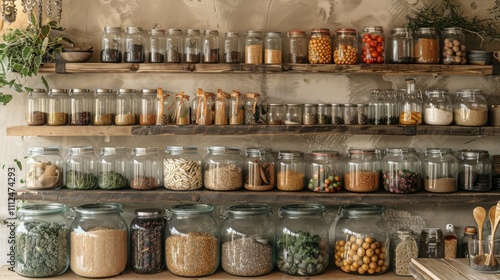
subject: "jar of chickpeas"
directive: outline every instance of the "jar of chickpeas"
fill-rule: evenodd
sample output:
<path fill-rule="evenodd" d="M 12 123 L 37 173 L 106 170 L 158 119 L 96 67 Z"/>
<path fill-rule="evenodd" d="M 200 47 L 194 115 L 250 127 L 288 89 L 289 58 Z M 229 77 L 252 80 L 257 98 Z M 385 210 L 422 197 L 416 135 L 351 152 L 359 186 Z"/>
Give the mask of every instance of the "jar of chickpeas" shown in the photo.
<path fill-rule="evenodd" d="M 336 29 L 336 35 L 334 43 L 335 48 L 334 53 L 334 63 L 337 64 L 351 65 L 357 63 L 357 47 L 358 49 L 356 31 L 353 29 Z"/>
<path fill-rule="evenodd" d="M 330 37 L 330 30 L 323 28 L 316 28 L 311 30 L 309 45 L 309 52 L 308 56 L 310 64 L 328 64 L 332 62 L 332 43 Z"/>

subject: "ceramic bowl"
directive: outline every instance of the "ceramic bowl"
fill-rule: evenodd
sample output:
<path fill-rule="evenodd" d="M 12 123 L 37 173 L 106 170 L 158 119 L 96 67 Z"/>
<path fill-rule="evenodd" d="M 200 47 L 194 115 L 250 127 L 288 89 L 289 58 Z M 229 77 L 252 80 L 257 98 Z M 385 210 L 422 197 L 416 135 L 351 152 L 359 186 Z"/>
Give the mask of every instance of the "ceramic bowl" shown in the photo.
<path fill-rule="evenodd" d="M 91 58 L 93 54 L 93 50 L 71 50 L 63 49 L 62 53 L 61 51 L 61 56 L 66 62 L 71 63 L 81 63 L 86 62 Z"/>

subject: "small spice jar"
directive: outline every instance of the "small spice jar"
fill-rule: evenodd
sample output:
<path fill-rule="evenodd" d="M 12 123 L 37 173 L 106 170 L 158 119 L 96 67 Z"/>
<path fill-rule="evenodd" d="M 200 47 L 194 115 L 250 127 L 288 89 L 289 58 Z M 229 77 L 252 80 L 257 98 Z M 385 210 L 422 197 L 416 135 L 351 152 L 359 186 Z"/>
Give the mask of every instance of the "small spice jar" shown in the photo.
<path fill-rule="evenodd" d="M 302 119 L 302 123 L 306 125 L 313 125 L 317 124 L 317 104 L 304 104 L 304 107 Z"/>
<path fill-rule="evenodd" d="M 51 203 L 47 204 L 41 204 L 25 205 L 19 208 L 17 212 L 18 216 L 18 222 L 15 229 L 15 248 L 15 270 L 17 274 L 27 277 L 49 277 L 63 274 L 69 266 L 70 257 L 69 254 L 69 228 L 67 225 L 67 220 L 64 213 L 66 209 L 65 205 L 57 203 Z"/>
<path fill-rule="evenodd" d="M 231 94 L 229 102 L 229 124 L 232 125 L 239 125 L 244 124 L 245 120 L 245 100 L 240 92 L 236 90 L 234 90 Z"/>
<path fill-rule="evenodd" d="M 329 104 L 318 104 L 317 123 L 320 124 L 332 124 L 331 105 Z"/>
<path fill-rule="evenodd" d="M 442 56 L 443 64 L 467 64 L 466 51 L 466 44 L 465 35 L 460 27 L 449 27 L 443 29 L 442 35 L 443 43 L 443 47 Z"/>
<path fill-rule="evenodd" d="M 416 33 L 415 54 L 415 63 L 420 64 L 435 64 L 440 62 L 440 54 L 439 37 L 434 27 L 424 27 L 418 29 Z"/>
<path fill-rule="evenodd" d="M 343 161 L 340 157 L 340 153 L 338 151 L 328 150 L 317 150 L 311 152 L 311 159 L 306 165 L 308 188 L 309 190 L 317 192 L 324 192 L 328 193 L 342 190 L 343 180 Z"/>
<path fill-rule="evenodd" d="M 198 148 L 194 146 L 167 146 L 164 151 L 165 155 L 163 159 L 163 177 L 164 187 L 171 190 L 195 190 L 203 188 L 202 171 L 202 157 L 198 152 Z"/>
<path fill-rule="evenodd" d="M 392 266 L 395 273 L 399 276 L 411 276 L 410 268 L 411 259 L 418 257 L 418 251 L 417 238 L 412 230 L 404 229 L 398 229 L 397 232 L 397 237 L 392 247 L 393 248 L 392 253 L 393 259 Z"/>
<path fill-rule="evenodd" d="M 204 159 L 204 187 L 210 190 L 227 191 L 240 189 L 243 185 L 243 172 L 242 168 L 243 162 L 241 155 L 241 149 L 235 147 L 213 146 L 209 146 L 207 155 Z"/>
<path fill-rule="evenodd" d="M 65 163 L 58 147 L 30 147 L 28 150 L 28 155 L 26 161 L 26 177 L 25 186 L 29 189 L 56 189 L 62 187 L 64 183 L 64 174 L 63 172 Z"/>
<path fill-rule="evenodd" d="M 114 121 L 116 109 L 116 95 L 112 89 L 105 89 L 99 88 L 94 91 L 93 121 L 93 125 L 112 125 Z"/>
<path fill-rule="evenodd" d="M 379 89 L 371 89 L 370 92 L 370 97 L 368 105 L 368 124 L 375 125 L 383 125 L 387 124 L 386 114 L 385 109 L 386 109 L 384 97 L 385 97 L 385 90 Z"/>
<path fill-rule="evenodd" d="M 443 90 L 427 90 L 426 93 L 427 98 L 423 106 L 423 113 L 424 123 L 430 125 L 450 125 L 453 121 L 453 105 L 447 91 Z"/>
<path fill-rule="evenodd" d="M 267 64 L 280 64 L 282 61 L 282 44 L 281 33 L 279 32 L 268 32 L 265 34 L 264 45 L 264 63 Z"/>
<path fill-rule="evenodd" d="M 400 107 L 399 109 L 400 104 L 397 90 L 390 89 L 386 89 L 384 95 L 385 95 L 384 102 L 385 109 L 384 110 L 385 114 L 385 118 L 387 121 L 387 125 L 399 125 Z"/>
<path fill-rule="evenodd" d="M 297 151 L 292 151 L 284 150 L 278 152 L 277 173 L 277 189 L 284 191 L 300 191 L 304 189 L 305 172 L 305 168 L 304 153 Z"/>
<path fill-rule="evenodd" d="M 422 162 L 424 174 L 424 186 L 425 190 L 430 192 L 445 193 L 455 192 L 458 188 L 457 186 L 458 166 L 458 161 L 453 154 L 452 150 L 448 148 L 427 148 L 425 151 L 425 157 Z"/>
<path fill-rule="evenodd" d="M 94 148 L 90 146 L 76 146 L 70 148 L 68 156 L 66 160 L 66 187 L 69 189 L 79 190 L 96 189 L 98 188 L 97 165 L 97 158 L 94 152 Z"/>
<path fill-rule="evenodd" d="M 201 41 L 202 55 L 202 62 L 205 63 L 219 63 L 219 55 L 220 51 L 219 42 L 219 32 L 216 30 L 204 30 L 204 36 L 203 36 Z"/>
<path fill-rule="evenodd" d="M 175 95 L 174 102 L 174 104 L 169 106 L 173 106 L 173 115 L 172 119 L 173 119 L 175 124 L 178 125 L 186 125 L 190 124 L 190 113 L 191 109 L 189 101 L 190 96 L 181 91 L 180 93 Z"/>
<path fill-rule="evenodd" d="M 331 104 L 331 110 L 332 120 L 332 124 L 337 124 L 335 125 L 344 124 L 344 108 L 343 104 L 333 103 L 335 104 Z"/>
<path fill-rule="evenodd" d="M 413 148 L 389 148 L 387 151 L 387 155 L 383 158 L 382 163 L 383 184 L 386 191 L 393 193 L 411 193 L 419 191 L 421 188 L 421 182 L 422 172 L 421 161 Z"/>
<path fill-rule="evenodd" d="M 375 149 L 349 149 L 349 158 L 345 160 L 344 169 L 344 187 L 347 191 L 356 192 L 374 192 L 379 190 L 380 186 L 380 169 L 381 171 L 380 161 L 377 157 Z"/>
<path fill-rule="evenodd" d="M 276 104 L 272 103 L 274 104 L 268 104 L 268 109 L 266 114 L 267 124 L 270 125 L 280 125 L 284 124 L 285 116 L 284 108 L 283 104 Z"/>
<path fill-rule="evenodd" d="M 193 124 L 202 125 L 212 125 L 212 117 L 213 97 L 216 96 L 212 93 L 203 91 L 201 88 L 198 88 L 198 91 L 194 100 L 191 106 L 193 108 L 192 113 L 191 120 Z"/>
<path fill-rule="evenodd" d="M 328 64 L 332 62 L 332 44 L 330 36 L 330 30 L 325 28 L 315 28 L 311 30 L 308 51 L 308 59 L 311 64 Z"/>
<path fill-rule="evenodd" d="M 115 125 L 133 125 L 138 123 L 137 116 L 138 112 L 137 108 L 138 100 L 135 89 L 120 88 L 117 92 L 116 103 L 116 108 Z"/>
<path fill-rule="evenodd" d="M 189 63 L 200 63 L 201 57 L 201 37 L 200 30 L 194 29 L 187 29 L 186 34 L 184 38 L 184 62 Z"/>
<path fill-rule="evenodd" d="M 420 95 L 420 91 L 415 88 L 415 78 L 405 79 L 407 87 L 405 91 L 402 92 L 401 109 L 399 119 L 400 124 L 405 125 L 420 125 L 422 122 L 422 99 Z"/>
<path fill-rule="evenodd" d="M 260 101 L 259 99 L 260 95 L 259 93 L 246 93 L 245 96 L 245 124 L 247 125 L 251 125 L 260 123 L 261 121 L 260 106 L 261 106 Z"/>
<path fill-rule="evenodd" d="M 150 190 L 157 189 L 160 185 L 162 181 L 161 172 L 161 162 L 158 156 L 156 147 L 134 147 L 132 151 L 130 159 L 130 188 L 138 190 Z"/>
<path fill-rule="evenodd" d="M 88 125 L 92 124 L 92 108 L 93 106 L 92 101 L 92 97 L 88 89 L 70 89 L 69 95 L 70 99 L 70 117 L 69 124 L 74 125 Z"/>
<path fill-rule="evenodd" d="M 362 63 L 370 64 L 373 63 L 384 63 L 385 38 L 383 32 L 383 28 L 380 26 L 365 26 L 363 35 L 362 33 L 361 46 L 362 54 L 361 59 Z"/>
<path fill-rule="evenodd" d="M 139 27 L 126 27 L 124 37 L 124 62 L 129 63 L 141 63 L 145 62 L 145 43 L 143 35 L 143 30 Z"/>
<path fill-rule="evenodd" d="M 153 125 L 156 123 L 155 116 L 156 118 L 155 107 L 155 103 L 157 95 L 157 89 L 142 89 L 141 94 L 140 100 L 139 123 L 141 125 Z"/>
<path fill-rule="evenodd" d="M 358 52 L 357 35 L 355 29 L 346 29 L 342 28 L 336 30 L 336 36 L 334 42 L 334 63 L 340 65 L 344 64 L 345 65 L 349 65 L 356 64 L 358 59 L 357 50 Z"/>
<path fill-rule="evenodd" d="M 368 104 L 366 104 L 360 103 L 356 105 L 357 107 L 357 124 L 362 125 L 367 125 L 368 123 Z"/>
<path fill-rule="evenodd" d="M 464 89 L 457 91 L 456 96 L 454 100 L 454 119 L 456 124 L 460 126 L 485 126 L 488 122 L 488 111 L 487 102 L 483 95 L 481 90 L 477 89 Z"/>
<path fill-rule="evenodd" d="M 118 63 L 122 62 L 122 46 L 123 44 L 122 31 L 120 27 L 115 27 L 105 26 L 103 29 L 100 40 L 100 62 L 107 63 Z"/>
<path fill-rule="evenodd" d="M 395 28 L 391 30 L 391 35 L 389 40 L 388 59 L 388 63 L 407 64 L 415 62 L 415 51 L 413 33 L 410 28 Z"/>
<path fill-rule="evenodd" d="M 214 206 L 206 204 L 180 204 L 174 206 L 167 210 L 167 225 L 165 247 L 165 254 L 166 264 L 169 271 L 177 276 L 190 277 L 199 277 L 209 275 L 215 272 L 219 265 L 220 253 L 220 245 L 219 228 L 213 216 Z"/>
<path fill-rule="evenodd" d="M 168 29 L 165 37 L 166 45 L 166 57 L 165 62 L 170 63 L 181 63 L 182 61 L 182 30 L 180 29 Z"/>
<path fill-rule="evenodd" d="M 149 33 L 147 46 L 148 50 L 148 63 L 164 63 L 165 61 L 166 40 L 165 35 L 165 30 L 159 29 L 152 29 L 147 32 Z"/>
<path fill-rule="evenodd" d="M 289 41 L 289 58 L 288 63 L 308 63 L 308 40 L 307 36 L 305 32 L 300 30 L 290 30 L 287 34 Z"/>
<path fill-rule="evenodd" d="M 302 124 L 302 115 L 303 117 L 302 110 L 302 104 L 285 104 L 286 111 L 285 114 L 284 124 L 289 125 L 293 125 Z"/>
<path fill-rule="evenodd" d="M 100 151 L 100 155 L 98 159 L 98 188 L 108 190 L 113 189 L 121 189 L 129 186 L 129 160 L 127 156 L 125 147 L 102 147 Z"/>
<path fill-rule="evenodd" d="M 263 48 L 262 31 L 250 30 L 246 32 L 245 45 L 245 64 L 263 64 Z"/>
<path fill-rule="evenodd" d="M 264 191 L 273 189 L 275 185 L 275 175 L 276 171 L 275 164 L 275 160 L 271 149 L 247 148 L 245 154 L 247 155 L 244 159 L 245 181 L 244 185 L 245 189 L 255 191 Z"/>
<path fill-rule="evenodd" d="M 444 258 L 444 244 L 443 233 L 440 228 L 425 228 L 421 230 L 420 239 L 419 253 L 418 258 Z"/>
<path fill-rule="evenodd" d="M 169 94 L 163 91 L 162 88 L 158 88 L 156 97 L 155 102 L 155 115 L 156 113 L 155 121 L 155 125 L 166 125 L 170 123 L 170 117 L 172 114 L 173 109 L 170 105 L 169 100 L 168 101 Z"/>
<path fill-rule="evenodd" d="M 166 224 L 165 220 L 160 209 L 137 209 L 135 212 L 135 216 L 130 225 L 130 265 L 133 272 L 141 274 L 153 274 L 161 272 L 165 265 L 164 254 L 165 248 L 164 243 L 165 239 L 164 236 Z"/>
<path fill-rule="evenodd" d="M 55 126 L 67 125 L 69 119 L 68 115 L 69 111 L 69 100 L 68 93 L 66 89 L 50 89 L 48 96 L 48 115 L 47 124 Z"/>
<path fill-rule="evenodd" d="M 358 118 L 357 109 L 357 105 L 352 103 L 345 103 L 347 104 L 343 104 L 343 116 L 344 124 L 349 125 L 354 125 L 358 124 Z"/>
<path fill-rule="evenodd" d="M 70 263 L 70 267 L 73 272 L 79 276 L 90 278 L 99 278 L 110 277 L 121 274 L 125 270 L 128 260 L 128 227 L 125 221 L 121 216 L 122 206 L 116 203 L 97 203 L 93 204 L 88 204 L 73 208 L 76 216 L 71 224 L 70 231 L 71 239 L 70 246 L 71 252 Z"/>
<path fill-rule="evenodd" d="M 217 125 L 227 125 L 229 121 L 229 115 L 228 117 L 229 109 L 229 104 L 230 100 L 229 100 L 231 95 L 225 92 L 220 89 L 218 89 L 215 97 L 214 108 L 215 106 L 214 115 L 214 124 Z"/>
<path fill-rule="evenodd" d="M 240 37 L 239 39 L 240 34 L 237 32 L 227 32 L 225 33 L 224 44 L 224 53 L 223 62 L 226 63 L 238 63 L 242 62 L 241 59 L 241 46 Z"/>
<path fill-rule="evenodd" d="M 28 126 L 39 126 L 47 124 L 47 95 L 45 89 L 33 89 L 33 91 L 28 94 L 28 100 L 26 120 Z"/>
<path fill-rule="evenodd" d="M 489 191 L 492 186 L 492 163 L 489 157 L 488 151 L 484 150 L 460 150 L 458 153 L 459 164 L 458 165 L 458 186 L 461 190 L 468 191 Z"/>
<path fill-rule="evenodd" d="M 270 215 L 271 207 L 265 204 L 255 204 L 243 204 L 230 206 L 224 211 L 223 216 L 224 220 L 221 226 L 221 265 L 223 270 L 229 274 L 238 276 L 253 277 L 268 274 L 274 269 L 275 261 L 275 225 Z"/>

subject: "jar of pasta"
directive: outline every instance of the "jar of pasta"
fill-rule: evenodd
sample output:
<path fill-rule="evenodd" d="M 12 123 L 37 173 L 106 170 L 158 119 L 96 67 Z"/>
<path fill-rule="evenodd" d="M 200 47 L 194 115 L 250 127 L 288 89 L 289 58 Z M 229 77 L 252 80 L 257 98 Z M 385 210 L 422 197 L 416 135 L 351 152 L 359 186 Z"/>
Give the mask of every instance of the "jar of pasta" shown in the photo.
<path fill-rule="evenodd" d="M 304 189 L 305 185 L 305 170 L 304 153 L 297 151 L 292 151 L 284 150 L 278 152 L 277 173 L 277 189 L 284 191 L 300 191 Z"/>
<path fill-rule="evenodd" d="M 198 148 L 194 146 L 167 146 L 164 151 L 165 152 L 165 156 L 163 160 L 163 177 L 164 187 L 171 190 L 195 190 L 203 188 L 202 171 L 202 157 L 198 152 Z"/>

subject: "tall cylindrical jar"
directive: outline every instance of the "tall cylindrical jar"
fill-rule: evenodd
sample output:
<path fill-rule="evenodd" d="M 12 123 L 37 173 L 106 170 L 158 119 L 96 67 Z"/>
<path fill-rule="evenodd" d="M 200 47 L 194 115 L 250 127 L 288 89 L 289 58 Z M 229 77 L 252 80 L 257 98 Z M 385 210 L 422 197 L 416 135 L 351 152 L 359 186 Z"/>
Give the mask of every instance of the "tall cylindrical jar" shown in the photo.
<path fill-rule="evenodd" d="M 459 162 L 458 169 L 458 186 L 461 190 L 468 191 L 489 191 L 492 186 L 492 163 L 489 157 L 488 151 L 484 150 L 460 150 L 458 153 Z"/>
<path fill-rule="evenodd" d="M 70 99 L 70 117 L 69 124 L 74 125 L 88 125 L 92 124 L 92 108 L 93 110 L 92 96 L 89 89 L 78 89 L 70 89 L 69 95 Z"/>
<path fill-rule="evenodd" d="M 124 62 L 129 63 L 141 63 L 145 62 L 145 42 L 142 28 L 138 27 L 128 27 L 125 29 L 124 40 Z"/>
<path fill-rule="evenodd" d="M 194 124 L 201 125 L 212 125 L 212 112 L 214 93 L 210 92 L 206 92 L 199 88 L 192 105 L 191 120 Z"/>
<path fill-rule="evenodd" d="M 166 55 L 165 62 L 170 63 L 181 63 L 182 61 L 182 53 L 183 55 L 182 46 L 182 30 L 180 29 L 168 29 L 165 37 L 166 45 Z"/>
<path fill-rule="evenodd" d="M 155 125 L 166 125 L 170 123 L 170 117 L 168 117 L 172 115 L 173 108 L 169 102 L 169 94 L 165 92 L 160 88 L 158 88 L 156 97 L 155 102 Z"/>
<path fill-rule="evenodd" d="M 385 90 L 379 89 L 371 89 L 370 92 L 370 97 L 368 107 L 368 124 L 377 125 L 383 125 L 387 124 L 387 118 L 386 120 L 387 115 L 385 111 L 386 108 L 385 103 Z"/>
<path fill-rule="evenodd" d="M 165 35 L 165 30 L 159 29 L 152 29 L 148 31 L 149 34 L 147 46 L 148 50 L 148 63 L 164 63 L 165 61 L 166 40 Z"/>
<path fill-rule="evenodd" d="M 352 103 L 345 103 L 347 104 L 343 104 L 343 116 L 344 124 L 350 125 L 354 125 L 358 124 L 357 111 L 357 105 Z"/>
<path fill-rule="evenodd" d="M 215 98 L 215 102 L 214 108 L 215 106 L 213 123 L 216 125 L 227 125 L 229 121 L 229 114 L 228 116 L 229 110 L 230 94 L 229 94 L 225 92 L 220 89 L 218 89 Z"/>
<path fill-rule="evenodd" d="M 163 179 L 164 187 L 171 190 L 195 190 L 203 188 L 202 171 L 202 157 L 198 152 L 198 148 L 194 146 L 167 146 L 164 151 L 165 155 L 163 159 Z"/>
<path fill-rule="evenodd" d="M 239 125 L 244 124 L 245 118 L 245 100 L 241 93 L 238 91 L 234 90 L 231 94 L 231 96 L 229 102 L 229 124 L 232 125 Z"/>
<path fill-rule="evenodd" d="M 207 150 L 207 154 L 204 159 L 204 187 L 210 190 L 227 191 L 240 189 L 243 185 L 243 175 L 242 164 L 241 149 L 235 147 L 213 146 L 209 146 Z"/>
<path fill-rule="evenodd" d="M 411 259 L 418 258 L 418 250 L 417 237 L 412 230 L 403 229 L 399 229 L 397 232 L 397 237 L 394 242 L 392 248 L 392 266 L 395 273 L 399 276 L 411 276 L 410 267 Z"/>
<path fill-rule="evenodd" d="M 157 95 L 157 89 L 142 89 L 141 93 L 140 102 L 139 109 L 140 107 L 139 114 L 139 125 L 153 125 L 156 123 L 155 116 L 156 118 L 155 109 L 155 102 Z"/>
<path fill-rule="evenodd" d="M 347 191 L 356 192 L 374 192 L 379 190 L 380 186 L 380 169 L 381 171 L 380 161 L 377 157 L 375 149 L 349 149 L 349 158 L 345 160 L 344 171 L 344 187 Z"/>
<path fill-rule="evenodd" d="M 277 189 L 284 191 L 300 191 L 304 189 L 305 185 L 305 167 L 304 152 L 283 150 L 278 152 L 277 173 Z"/>
<path fill-rule="evenodd" d="M 189 101 L 190 96 L 181 91 L 180 93 L 175 95 L 174 100 L 173 109 L 173 114 L 172 121 L 177 125 L 186 125 L 190 124 L 190 113 L 191 109 Z"/>
<path fill-rule="evenodd" d="M 263 48 L 262 31 L 250 30 L 246 32 L 245 45 L 245 64 L 263 64 Z"/>
<path fill-rule="evenodd" d="M 241 47 L 240 34 L 237 32 L 227 32 L 225 33 L 224 44 L 224 51 L 223 62 L 226 63 L 238 63 L 242 62 L 241 55 Z"/>
<path fill-rule="evenodd" d="M 416 33 L 415 54 L 415 63 L 420 64 L 436 64 L 440 62 L 440 54 L 439 37 L 434 27 L 424 27 L 418 29 Z"/>
<path fill-rule="evenodd" d="M 282 42 L 281 33 L 279 32 L 268 32 L 265 34 L 264 45 L 264 63 L 267 64 L 280 64 L 282 61 Z"/>
<path fill-rule="evenodd" d="M 343 104 L 336 103 L 332 103 L 334 104 L 331 104 L 332 124 L 336 124 L 336 125 L 340 124 L 344 124 L 344 108 Z"/>
<path fill-rule="evenodd" d="M 246 93 L 245 96 L 245 123 L 246 125 L 250 125 L 257 124 L 261 122 L 261 110 L 260 98 L 259 100 L 260 95 L 259 93 L 255 93 L 251 92 L 253 93 Z"/>
<path fill-rule="evenodd" d="M 70 148 L 68 156 L 66 160 L 66 186 L 68 189 L 81 190 L 94 189 L 98 188 L 98 180 L 97 173 L 98 169 L 97 158 L 94 152 L 94 148 L 90 146 L 76 146 Z"/>
<path fill-rule="evenodd" d="M 465 35 L 461 28 L 457 27 L 449 27 L 443 29 L 442 36 L 443 43 L 442 58 L 443 64 L 467 64 L 467 51 L 466 44 Z"/>
<path fill-rule="evenodd" d="M 338 151 L 328 150 L 317 150 L 311 152 L 311 159 L 306 165 L 306 173 L 309 190 L 317 192 L 335 192 L 341 190 L 343 183 L 343 162 Z"/>
<path fill-rule="evenodd" d="M 383 184 L 386 191 L 393 193 L 411 193 L 419 191 L 421 188 L 422 168 L 420 159 L 413 148 L 389 148 L 387 151 L 387 155 L 383 158 L 382 163 Z"/>
<path fill-rule="evenodd" d="M 117 90 L 116 106 L 115 125 L 133 125 L 138 123 L 138 98 L 136 94 L 136 90 L 132 89 L 121 88 Z"/>
<path fill-rule="evenodd" d="M 264 191 L 273 189 L 275 185 L 275 181 L 276 167 L 275 160 L 271 149 L 259 148 L 247 148 L 246 151 L 244 161 L 245 181 L 244 185 L 245 189 L 255 191 Z"/>
<path fill-rule="evenodd" d="M 137 147 L 132 149 L 132 153 L 130 159 L 130 188 L 138 190 L 148 190 L 157 189 L 161 185 L 162 179 L 162 173 L 161 162 L 158 156 L 156 147 Z"/>
<path fill-rule="evenodd" d="M 48 115 L 47 124 L 52 126 L 59 126 L 68 124 L 69 116 L 68 118 L 69 110 L 69 102 L 68 91 L 65 89 L 50 89 L 48 96 Z"/>
<path fill-rule="evenodd" d="M 289 40 L 289 56 L 288 63 L 308 63 L 308 39 L 305 31 L 297 30 L 292 30 L 287 33 Z"/>
<path fill-rule="evenodd" d="M 488 122 L 488 111 L 487 102 L 483 95 L 481 90 L 477 89 L 463 89 L 457 91 L 456 96 L 454 100 L 454 119 L 456 124 L 460 126 L 485 126 Z"/>
<path fill-rule="evenodd" d="M 64 173 L 65 163 L 58 147 L 30 147 L 28 150 L 28 155 L 26 161 L 26 188 L 31 189 L 56 189 L 62 187 L 64 183 Z"/>
<path fill-rule="evenodd" d="M 341 65 L 349 65 L 356 64 L 358 60 L 358 46 L 356 30 L 352 29 L 347 29 L 344 28 L 336 30 L 336 36 L 334 42 L 334 63 Z"/>
<path fill-rule="evenodd" d="M 427 90 L 426 93 L 427 98 L 423 106 L 423 113 L 424 123 L 430 125 L 450 125 L 453 121 L 453 105 L 447 91 L 441 90 Z"/>
<path fill-rule="evenodd" d="M 47 95 L 45 89 L 37 88 L 32 91 L 33 92 L 28 93 L 28 103 L 27 108 L 26 121 L 28 126 L 36 126 L 45 125 L 47 122 Z"/>
<path fill-rule="evenodd" d="M 278 104 L 268 104 L 268 107 L 266 115 L 267 123 L 269 125 L 280 125 L 284 124 L 285 118 L 284 105 L 280 103 Z"/>
<path fill-rule="evenodd" d="M 328 64 L 332 63 L 332 44 L 330 36 L 330 30 L 325 28 L 315 28 L 311 30 L 309 43 L 308 50 L 308 57 L 309 63 L 314 64 Z"/>
<path fill-rule="evenodd" d="M 201 35 L 200 30 L 194 29 L 187 29 L 186 32 L 184 39 L 184 62 L 189 63 L 200 63 L 201 59 L 201 53 L 202 49 L 201 44 Z"/>
<path fill-rule="evenodd" d="M 99 88 L 95 90 L 94 94 L 93 119 L 93 125 L 110 125 L 114 124 L 114 120 L 116 111 L 116 95 L 112 89 L 107 89 Z"/>
<path fill-rule="evenodd" d="M 454 155 L 452 150 L 448 148 L 427 148 L 425 152 L 425 157 L 423 160 L 424 186 L 425 190 L 430 192 L 447 193 L 456 191 L 458 189 L 457 185 L 458 167 L 458 161 Z"/>
<path fill-rule="evenodd" d="M 362 53 L 361 58 L 362 63 L 370 64 L 371 63 L 384 63 L 385 59 L 384 52 L 385 54 L 385 38 L 383 32 L 383 28 L 380 26 L 365 26 L 361 41 L 361 49 Z"/>
<path fill-rule="evenodd" d="M 216 30 L 205 30 L 204 35 L 201 41 L 202 53 L 202 62 L 205 63 L 218 63 L 219 61 L 220 50 L 219 41 L 219 32 Z"/>
<path fill-rule="evenodd" d="M 403 96 L 402 97 L 400 108 L 399 122 L 403 125 L 420 125 L 422 122 L 422 99 L 420 95 L 420 91 L 416 89 L 415 84 L 415 78 L 405 79 L 406 83 L 406 91 L 402 91 Z"/>
<path fill-rule="evenodd" d="M 130 177 L 129 168 L 130 162 L 127 156 L 125 147 L 102 147 L 100 151 L 100 155 L 98 159 L 98 186 L 100 189 L 104 189 L 108 190 L 113 189 L 121 189 L 127 187 L 129 184 L 129 175 Z"/>
<path fill-rule="evenodd" d="M 391 30 L 391 35 L 389 40 L 388 57 L 388 63 L 406 64 L 415 63 L 415 51 L 413 33 L 411 29 L 407 28 L 395 28 Z"/>
<path fill-rule="evenodd" d="M 120 27 L 105 26 L 103 29 L 100 40 L 100 62 L 107 63 L 118 63 L 122 62 L 122 46 L 123 44 L 122 31 Z"/>
<path fill-rule="evenodd" d="M 395 125 L 399 124 L 400 110 L 400 102 L 398 94 L 398 90 L 390 89 L 386 89 L 385 92 L 384 104 L 385 108 L 384 110 L 385 114 L 385 119 L 387 119 L 387 125 Z"/>

